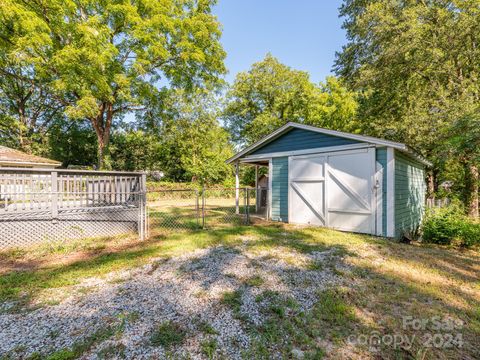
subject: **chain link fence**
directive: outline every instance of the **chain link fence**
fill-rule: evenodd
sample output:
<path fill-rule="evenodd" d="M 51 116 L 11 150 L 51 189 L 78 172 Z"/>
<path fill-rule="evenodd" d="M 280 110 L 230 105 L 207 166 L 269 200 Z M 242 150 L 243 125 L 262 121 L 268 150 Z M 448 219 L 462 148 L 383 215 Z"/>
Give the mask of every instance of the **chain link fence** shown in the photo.
<path fill-rule="evenodd" d="M 29 246 L 34 244 L 64 242 L 74 239 L 94 238 L 137 233 L 140 241 L 161 231 L 207 229 L 229 226 L 247 225 L 258 219 L 268 219 L 268 189 L 239 188 L 165 189 L 146 189 L 146 178 L 144 173 L 67 170 L 43 170 L 12 168 L 3 168 L 0 174 L 0 249 Z"/>
<path fill-rule="evenodd" d="M 202 227 L 199 204 L 200 200 L 199 190 L 149 190 L 146 195 L 147 200 L 148 228 L 149 233 L 159 229 L 198 229 Z"/>
<path fill-rule="evenodd" d="M 268 214 L 268 196 L 267 189 L 241 188 L 204 188 L 197 190 L 191 190 L 153 189 L 148 191 L 146 195 L 147 200 L 148 230 L 150 235 L 167 230 L 188 230 L 212 228 L 225 226 L 246 225 L 250 224 L 257 219 L 266 219 Z"/>

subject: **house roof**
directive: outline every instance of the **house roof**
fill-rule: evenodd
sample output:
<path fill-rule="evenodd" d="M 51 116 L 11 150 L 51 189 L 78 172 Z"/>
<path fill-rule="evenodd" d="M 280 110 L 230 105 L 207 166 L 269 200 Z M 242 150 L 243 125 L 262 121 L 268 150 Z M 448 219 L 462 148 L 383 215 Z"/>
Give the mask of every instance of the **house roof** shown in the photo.
<path fill-rule="evenodd" d="M 21 151 L 3 146 L 0 146 L 0 164 L 16 165 L 29 166 L 49 166 L 56 167 L 61 165 L 61 163 L 57 161 L 42 157 L 25 153 Z"/>
<path fill-rule="evenodd" d="M 244 149 L 226 161 L 227 163 L 231 163 L 239 159 L 260 148 L 270 142 L 276 139 L 285 133 L 295 128 L 311 131 L 328 135 L 349 139 L 381 146 L 391 147 L 407 154 L 427 166 L 431 166 L 432 164 L 418 154 L 412 149 L 405 144 L 382 139 L 373 137 L 354 134 L 332 130 L 312 126 L 291 122 L 289 122 L 252 145 Z"/>

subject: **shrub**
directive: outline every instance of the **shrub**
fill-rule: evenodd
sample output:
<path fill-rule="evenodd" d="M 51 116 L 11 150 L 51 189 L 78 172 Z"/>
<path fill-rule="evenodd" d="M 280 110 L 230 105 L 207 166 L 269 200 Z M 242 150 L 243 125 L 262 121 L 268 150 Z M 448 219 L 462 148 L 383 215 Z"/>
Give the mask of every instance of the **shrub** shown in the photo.
<path fill-rule="evenodd" d="M 462 243 L 461 245 L 466 247 L 479 246 L 480 244 L 480 222 L 466 221 L 463 225 L 461 232 Z"/>
<path fill-rule="evenodd" d="M 424 242 L 445 245 L 451 245 L 453 244 L 465 247 L 470 247 L 476 245 L 480 245 L 480 223 L 474 221 L 465 216 L 462 210 L 459 206 L 453 205 L 445 208 L 435 209 L 431 209 L 427 211 L 422 225 L 422 238 Z"/>

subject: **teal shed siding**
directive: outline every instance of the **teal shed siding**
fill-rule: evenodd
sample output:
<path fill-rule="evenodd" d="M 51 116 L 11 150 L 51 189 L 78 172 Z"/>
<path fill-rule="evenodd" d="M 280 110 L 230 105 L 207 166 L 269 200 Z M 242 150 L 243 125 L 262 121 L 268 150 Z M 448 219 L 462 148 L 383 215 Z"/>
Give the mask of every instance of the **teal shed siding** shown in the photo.
<path fill-rule="evenodd" d="M 359 141 L 324 134 L 302 129 L 295 128 L 273 140 L 250 154 L 251 155 L 256 155 L 300 150 L 335 146 L 348 145 L 360 143 Z"/>
<path fill-rule="evenodd" d="M 382 148 L 376 148 L 376 161 L 381 165 L 383 170 L 382 191 L 382 235 L 387 237 L 387 148 L 386 147 Z"/>
<path fill-rule="evenodd" d="M 426 191 L 425 174 L 425 170 L 422 164 L 395 150 L 395 180 L 394 184 L 395 188 L 395 205 L 394 209 L 395 237 L 400 238 L 406 232 L 413 230 L 419 226 L 423 217 Z"/>
<path fill-rule="evenodd" d="M 271 206 L 271 220 L 277 221 L 288 222 L 288 157 L 272 158 L 272 191 L 271 198 L 272 202 Z"/>

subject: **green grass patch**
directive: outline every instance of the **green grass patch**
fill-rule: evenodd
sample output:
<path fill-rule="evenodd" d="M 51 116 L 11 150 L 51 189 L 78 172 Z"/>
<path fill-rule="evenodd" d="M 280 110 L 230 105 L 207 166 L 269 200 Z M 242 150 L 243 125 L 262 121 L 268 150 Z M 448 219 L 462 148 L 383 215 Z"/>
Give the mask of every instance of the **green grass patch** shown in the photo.
<path fill-rule="evenodd" d="M 317 334 L 314 327 L 319 324 L 313 324 L 311 313 L 306 314 L 298 311 L 298 304 L 289 297 L 282 296 L 278 293 L 270 291 L 266 291 L 256 298 L 261 304 L 261 310 L 266 320 L 259 326 L 251 326 L 250 330 L 255 336 L 256 341 L 254 341 L 250 349 L 246 350 L 244 355 L 246 358 L 269 359 L 272 353 L 278 354 L 280 358 L 297 358 L 299 352 L 306 359 L 321 359 L 324 354 L 323 350 L 317 344 Z"/>
<path fill-rule="evenodd" d="M 102 360 L 115 359 L 121 359 L 125 358 L 125 345 L 121 343 L 117 343 L 119 344 L 111 344 L 103 348 L 97 352 L 97 355 L 98 359 Z"/>
<path fill-rule="evenodd" d="M 216 339 L 210 339 L 202 341 L 200 345 L 202 353 L 209 359 L 213 359 L 218 347 L 218 343 Z"/>
<path fill-rule="evenodd" d="M 73 348 L 59 350 L 49 355 L 44 359 L 48 360 L 67 360 L 76 359 L 80 357 L 87 351 L 97 344 L 110 338 L 116 334 L 120 331 L 123 331 L 122 324 L 115 326 L 109 326 L 100 329 L 80 341 L 76 342 L 72 347 Z"/>
<path fill-rule="evenodd" d="M 151 345 L 156 346 L 161 346 L 168 349 L 176 345 L 182 344 L 186 337 L 187 333 L 186 329 L 179 324 L 171 321 L 165 321 L 158 326 L 153 332 L 150 337 L 150 341 Z"/>
<path fill-rule="evenodd" d="M 307 269 L 311 271 L 320 271 L 324 270 L 324 265 L 321 261 L 315 260 L 313 261 L 312 261 L 308 264 Z"/>
<path fill-rule="evenodd" d="M 310 312 L 299 312 L 297 303 L 289 297 L 283 296 L 276 292 L 266 291 L 257 297 L 257 301 L 262 304 L 261 310 L 267 320 L 261 326 L 251 328 L 257 339 L 245 355 L 252 358 L 267 359 L 272 352 L 279 352 L 282 358 L 295 358 L 299 352 L 306 359 L 322 359 L 326 353 L 317 343 L 317 339 L 329 335 L 333 329 L 340 327 L 346 330 L 353 328 L 357 321 L 353 313 L 353 309 L 342 300 L 341 290 L 329 290 L 319 294 L 319 300 Z M 346 336 L 347 332 L 335 334 L 335 338 L 342 335 Z"/>
<path fill-rule="evenodd" d="M 256 275 L 245 280 L 244 283 L 249 286 L 253 287 L 257 287 L 262 285 L 263 283 L 264 285 L 264 280 L 261 276 L 257 275 Z"/>
<path fill-rule="evenodd" d="M 327 322 L 331 325 L 336 326 L 345 326 L 346 324 L 355 320 L 353 308 L 344 301 L 341 290 L 336 289 L 334 290 L 330 289 L 321 292 L 319 295 L 319 300 L 315 308 L 315 314 L 320 319 Z"/>
<path fill-rule="evenodd" d="M 226 305 L 230 307 L 234 313 L 236 315 L 240 314 L 241 307 L 242 303 L 242 296 L 243 292 L 240 290 L 234 290 L 236 291 L 231 291 L 223 293 L 222 295 L 221 302 Z"/>
<path fill-rule="evenodd" d="M 205 334 L 214 335 L 218 335 L 218 332 L 214 329 L 212 325 L 206 321 L 197 318 L 193 320 L 199 330 Z"/>

